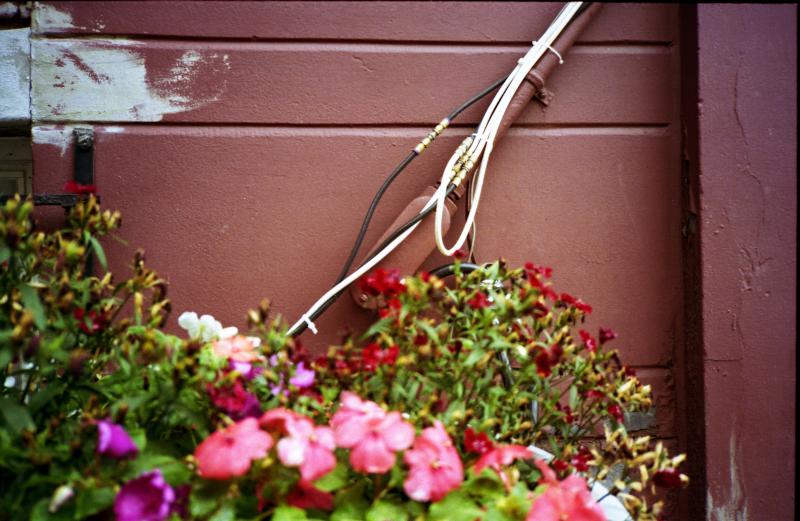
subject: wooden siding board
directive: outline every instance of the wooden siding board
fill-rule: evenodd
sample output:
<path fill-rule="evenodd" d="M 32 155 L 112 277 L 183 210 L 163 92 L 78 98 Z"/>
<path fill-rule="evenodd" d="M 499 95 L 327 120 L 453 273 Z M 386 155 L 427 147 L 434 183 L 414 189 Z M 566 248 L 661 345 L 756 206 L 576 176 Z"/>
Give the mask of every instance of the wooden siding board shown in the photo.
<path fill-rule="evenodd" d="M 199 305 L 225 322 L 240 325 L 246 309 L 268 295 L 278 311 L 293 319 L 331 283 L 345 257 L 369 200 L 392 165 L 415 144 L 417 129 L 285 129 L 152 126 L 96 127 L 95 181 L 107 206 L 120 209 L 126 217 L 122 233 L 132 247 L 108 243 L 112 269 L 124 270 L 134 247 L 143 246 L 152 262 L 172 284 L 171 295 L 176 311 Z M 556 267 L 555 288 L 584 297 L 596 310 L 585 327 L 614 326 L 627 364 L 644 366 L 668 365 L 677 335 L 674 318 L 679 312 L 680 287 L 678 185 L 667 159 L 673 137 L 662 132 L 640 133 L 627 129 L 599 132 L 595 129 L 574 129 L 566 134 L 550 130 L 513 129 L 495 155 L 478 220 L 477 256 L 483 260 L 503 256 L 516 265 L 528 260 Z M 446 157 L 468 131 L 459 128 L 415 162 L 386 196 L 365 243 L 370 245 L 424 185 L 437 180 Z M 56 144 L 34 144 L 35 162 L 61 165 L 61 169 L 37 170 L 36 192 L 58 191 L 70 174 L 70 149 L 63 155 Z M 370 318 L 345 300 L 319 322 L 323 334 L 303 340 L 313 348 L 338 340 L 336 331 L 348 320 L 360 325 Z M 428 268 L 447 262 L 437 252 L 427 261 Z"/>
<path fill-rule="evenodd" d="M 36 121 L 162 121 L 190 123 L 325 125 L 423 125 L 436 123 L 449 111 L 508 71 L 527 49 L 521 46 L 489 47 L 362 44 L 194 42 L 66 38 L 33 40 L 33 116 Z M 674 50 L 668 47 L 604 46 L 574 48 L 547 86 L 557 95 L 549 108 L 533 102 L 518 122 L 527 125 L 665 125 L 676 119 L 671 73 Z M 488 103 L 488 99 L 461 115 L 458 124 L 476 124 Z"/>
<path fill-rule="evenodd" d="M 123 1 L 117 2 L 37 2 L 32 26 L 37 34 L 79 34 L 140 35 L 221 39 L 417 41 L 432 42 L 523 43 L 537 37 L 555 16 L 562 3 L 496 2 L 199 2 L 184 1 L 154 2 Z M 608 4 L 582 37 L 581 42 L 643 42 L 663 44 L 674 41 L 677 16 L 677 4 Z"/>

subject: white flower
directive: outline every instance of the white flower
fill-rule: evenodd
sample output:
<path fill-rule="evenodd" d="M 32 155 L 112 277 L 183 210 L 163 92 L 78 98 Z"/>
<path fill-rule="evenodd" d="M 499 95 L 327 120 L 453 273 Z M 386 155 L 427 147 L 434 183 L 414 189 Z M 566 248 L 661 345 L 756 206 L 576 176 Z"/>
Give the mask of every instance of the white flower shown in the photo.
<path fill-rule="evenodd" d="M 184 312 L 178 319 L 179 325 L 188 332 L 190 338 L 195 339 L 199 339 L 205 342 L 209 342 L 219 339 L 228 338 L 237 334 L 239 330 L 235 327 L 223 328 L 220 322 L 210 315 L 203 315 L 198 318 L 197 312 Z"/>

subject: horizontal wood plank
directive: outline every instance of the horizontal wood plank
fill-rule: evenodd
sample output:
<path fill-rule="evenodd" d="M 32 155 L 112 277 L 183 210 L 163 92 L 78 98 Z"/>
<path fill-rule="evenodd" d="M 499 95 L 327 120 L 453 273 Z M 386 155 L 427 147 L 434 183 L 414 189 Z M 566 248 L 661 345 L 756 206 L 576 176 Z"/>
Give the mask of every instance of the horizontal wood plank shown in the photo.
<path fill-rule="evenodd" d="M 152 121 L 203 123 L 293 125 L 424 125 L 436 123 L 455 107 L 509 71 L 527 48 L 520 46 L 490 47 L 365 44 L 273 43 L 145 41 L 110 39 L 66 39 L 34 39 L 32 73 L 33 118 L 38 122 L 79 121 L 113 122 Z M 534 102 L 518 121 L 522 124 L 549 125 L 666 125 L 676 117 L 677 78 L 672 74 L 675 56 L 672 48 L 652 47 L 575 47 L 547 84 L 556 96 L 547 109 Z M 488 98 L 463 114 L 458 123 L 476 124 L 488 104 Z"/>
<path fill-rule="evenodd" d="M 107 242 L 112 268 L 124 272 L 133 250 L 144 246 L 153 265 L 170 281 L 175 317 L 186 309 L 215 314 L 225 322 L 241 326 L 245 311 L 264 297 L 272 298 L 275 310 L 293 320 L 331 285 L 348 251 L 369 201 L 387 173 L 417 141 L 419 129 L 257 128 L 172 127 L 142 125 L 115 127 L 96 126 L 95 177 L 104 205 L 123 211 L 122 235 L 130 246 Z M 505 258 L 515 266 L 528 260 L 555 267 L 555 289 L 579 296 L 596 309 L 584 327 L 595 332 L 600 325 L 617 329 L 624 362 L 636 366 L 670 365 L 673 350 L 680 342 L 681 291 L 679 179 L 675 176 L 678 141 L 672 130 L 592 129 L 513 129 L 493 157 L 478 218 L 477 259 Z M 441 167 L 467 130 L 455 129 L 412 164 L 386 195 L 364 244 L 367 249 L 409 201 L 441 175 Z M 70 131 L 38 126 L 34 129 L 35 193 L 58 193 L 71 175 Z M 317 322 L 322 334 L 302 338 L 313 349 L 336 340 L 345 323 L 362 328 L 370 317 L 344 298 Z M 427 269 L 447 262 L 437 252 L 426 261 Z M 462 207 L 447 242 L 452 243 L 464 216 Z"/>
<path fill-rule="evenodd" d="M 314 40 L 344 40 L 501 43 L 506 42 L 523 43 L 536 38 L 543 32 L 561 7 L 561 3 L 499 2 L 278 2 L 214 1 L 202 2 L 180 1 L 158 2 L 122 1 L 117 2 L 58 1 L 38 2 L 33 12 L 33 29 L 38 34 L 79 34 L 140 35 L 219 39 Z M 675 40 L 677 5 L 663 4 L 609 4 L 604 7 L 582 37 L 581 42 L 632 42 L 669 43 Z"/>

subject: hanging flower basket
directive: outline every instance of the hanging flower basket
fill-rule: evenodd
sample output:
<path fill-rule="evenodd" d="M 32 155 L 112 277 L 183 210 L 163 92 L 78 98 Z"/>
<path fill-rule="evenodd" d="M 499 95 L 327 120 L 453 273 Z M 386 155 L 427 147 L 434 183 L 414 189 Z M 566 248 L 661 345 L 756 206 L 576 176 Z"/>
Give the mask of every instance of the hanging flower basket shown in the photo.
<path fill-rule="evenodd" d="M 105 269 L 105 256 L 98 240 L 119 226 L 119 214 L 101 210 L 91 195 L 71 211 L 66 229 L 47 234 L 33 230 L 30 203 L 11 198 L 3 207 L 0 222 L 0 286 L 0 382 L 0 519 L 114 519 L 124 520 L 206 519 L 341 520 L 521 520 L 657 518 L 662 504 L 652 501 L 663 489 L 686 484 L 677 468 L 684 456 L 670 457 L 660 444 L 626 434 L 622 414 L 650 408 L 650 391 L 608 346 L 616 335 L 609 328 L 590 333 L 580 325 L 592 308 L 578 298 L 553 289 L 551 269 L 530 264 L 515 269 L 500 261 L 467 274 L 456 264 L 451 282 L 426 274 L 402 279 L 394 271 L 376 271 L 362 281 L 365 290 L 381 299 L 375 323 L 360 337 L 350 337 L 316 356 L 306 351 L 280 317 L 271 317 L 267 301 L 248 313 L 248 335 L 223 326 L 211 316 L 185 312 L 178 319 L 186 334 L 175 336 L 161 330 L 170 312 L 165 285 L 137 253 L 130 278 L 116 281 Z M 86 261 L 93 254 L 102 268 L 99 276 L 86 276 Z M 613 469 L 620 469 L 608 489 L 600 488 Z"/>

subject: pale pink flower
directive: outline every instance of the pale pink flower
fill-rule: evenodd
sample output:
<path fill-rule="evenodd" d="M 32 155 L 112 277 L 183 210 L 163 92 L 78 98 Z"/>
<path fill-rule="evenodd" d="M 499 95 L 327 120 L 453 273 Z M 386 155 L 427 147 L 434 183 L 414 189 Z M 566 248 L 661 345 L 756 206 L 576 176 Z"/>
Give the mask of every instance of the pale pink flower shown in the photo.
<path fill-rule="evenodd" d="M 271 430 L 277 430 L 286 435 L 277 442 L 277 453 L 281 463 L 289 467 L 299 467 L 301 479 L 309 482 L 320 478 L 332 470 L 336 464 L 336 459 L 333 452 L 336 446 L 334 440 L 333 432 L 329 427 L 317 426 L 308 418 L 283 408 L 278 408 L 269 411 L 261 417 L 261 424 Z"/>
<path fill-rule="evenodd" d="M 475 474 L 479 474 L 487 467 L 493 469 L 500 477 L 506 486 L 509 486 L 508 477 L 502 470 L 502 468 L 511 464 L 517 459 L 527 459 L 533 457 L 533 453 L 524 446 L 516 445 L 498 445 L 482 455 L 474 465 L 473 469 Z"/>
<path fill-rule="evenodd" d="M 547 483 L 547 490 L 535 499 L 525 521 L 559 521 L 565 519 L 572 521 L 606 521 L 606 517 L 598 504 L 593 499 L 584 479 L 576 474 L 572 474 L 564 480 L 559 482 L 556 478 L 555 474 L 544 461 L 536 460 L 536 464 L 542 472 L 543 476 L 540 482 Z"/>
<path fill-rule="evenodd" d="M 353 393 L 346 391 L 342 393 L 341 406 L 332 419 L 331 424 L 337 446 L 351 449 L 349 460 L 355 470 L 367 473 L 387 473 L 394 465 L 396 460 L 395 452 L 406 449 L 412 444 L 414 437 L 414 429 L 412 425 L 404 421 L 398 412 L 387 412 L 373 402 L 363 400 Z"/>
<path fill-rule="evenodd" d="M 414 442 L 412 449 L 403 454 L 405 462 L 410 468 L 408 475 L 404 483 L 404 489 L 407 495 L 417 501 L 438 501 L 446 496 L 452 490 L 456 488 L 463 482 L 464 476 L 463 466 L 458 453 L 440 421 L 435 421 L 434 426 L 424 429 Z"/>
<path fill-rule="evenodd" d="M 246 337 L 238 335 L 228 338 L 219 339 L 212 344 L 212 349 L 217 356 L 238 362 L 254 362 L 262 358 L 257 349 L 260 343 L 260 339 L 253 337 Z"/>

